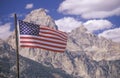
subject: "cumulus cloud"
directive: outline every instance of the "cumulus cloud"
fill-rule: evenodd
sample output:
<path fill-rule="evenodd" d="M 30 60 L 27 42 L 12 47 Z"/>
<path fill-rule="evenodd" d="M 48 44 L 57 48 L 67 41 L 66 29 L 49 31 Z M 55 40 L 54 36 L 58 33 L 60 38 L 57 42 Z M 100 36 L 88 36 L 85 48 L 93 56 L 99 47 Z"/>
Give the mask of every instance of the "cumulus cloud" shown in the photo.
<path fill-rule="evenodd" d="M 99 34 L 99 36 L 102 36 L 108 39 L 110 39 L 116 42 L 120 42 L 120 28 L 117 28 L 113 29 L 107 30 L 102 33 Z"/>
<path fill-rule="evenodd" d="M 112 27 L 112 23 L 110 21 L 106 20 L 89 20 L 86 22 L 82 24 L 89 30 L 87 31 L 89 31 L 93 33 L 95 31 L 101 30 L 108 29 Z"/>
<path fill-rule="evenodd" d="M 0 38 L 4 40 L 8 38 L 8 36 L 10 36 L 12 32 L 10 31 L 10 27 L 11 23 L 7 23 L 3 25 L 0 25 Z"/>
<path fill-rule="evenodd" d="M 81 22 L 71 17 L 66 17 L 59 19 L 55 21 L 56 25 L 57 25 L 59 30 L 66 32 L 69 32 L 77 27 L 81 25 Z"/>
<path fill-rule="evenodd" d="M 27 4 L 25 8 L 25 9 L 29 9 L 33 8 L 33 4 L 31 3 L 29 4 Z"/>
<path fill-rule="evenodd" d="M 116 15 L 119 16 L 120 14 L 120 0 L 91 0 L 93 1 L 89 0 L 64 0 L 60 5 L 58 9 L 58 11 L 63 13 L 66 14 L 76 15 L 80 15 L 84 18 L 88 19 L 93 18 L 103 18 Z"/>

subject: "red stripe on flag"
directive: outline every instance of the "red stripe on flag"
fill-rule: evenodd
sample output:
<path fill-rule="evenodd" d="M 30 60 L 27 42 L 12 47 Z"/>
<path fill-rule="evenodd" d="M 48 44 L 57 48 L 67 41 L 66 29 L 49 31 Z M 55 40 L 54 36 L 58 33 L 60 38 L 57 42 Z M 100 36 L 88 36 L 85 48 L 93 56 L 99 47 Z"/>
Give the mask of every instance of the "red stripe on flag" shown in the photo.
<path fill-rule="evenodd" d="M 57 45 L 56 46 L 54 45 L 48 44 L 41 42 L 29 41 L 20 41 L 21 43 L 28 44 L 26 43 L 30 44 L 28 43 L 33 44 L 38 44 L 39 45 L 40 44 L 41 45 L 53 47 L 63 49 L 65 49 L 65 46 L 61 46 Z"/>
<path fill-rule="evenodd" d="M 44 30 L 43 26 L 42 29 L 40 26 L 40 34 L 49 34 L 57 36 L 61 38 L 66 39 L 67 38 L 67 34 L 66 36 L 64 32 L 64 34 L 59 32 L 60 31 L 55 30 L 51 30 L 46 28 Z"/>
<path fill-rule="evenodd" d="M 29 37 L 19 37 L 22 39 L 19 41 L 24 41 L 26 39 L 27 40 L 31 39 L 32 40 L 37 40 L 41 41 L 54 43 L 59 44 L 66 45 L 66 42 L 64 41 L 59 40 L 57 39 L 58 40 L 52 39 L 46 39 L 48 38 L 43 39 L 40 37 L 41 38 Z"/>
<path fill-rule="evenodd" d="M 63 34 L 61 35 L 67 37 L 67 34 L 64 32 L 55 30 L 45 26 L 44 26 L 39 27 L 43 30 L 44 28 L 44 30 L 48 30 L 59 33 L 59 34 Z"/>
<path fill-rule="evenodd" d="M 66 39 L 61 38 L 57 36 L 49 35 L 41 34 L 38 36 L 42 37 L 54 39 L 64 41 L 66 41 Z"/>
<path fill-rule="evenodd" d="M 48 48 L 37 46 L 25 45 L 21 45 L 21 47 L 25 47 L 34 48 L 39 48 L 52 51 L 55 52 L 64 52 L 64 50 L 56 50 Z"/>

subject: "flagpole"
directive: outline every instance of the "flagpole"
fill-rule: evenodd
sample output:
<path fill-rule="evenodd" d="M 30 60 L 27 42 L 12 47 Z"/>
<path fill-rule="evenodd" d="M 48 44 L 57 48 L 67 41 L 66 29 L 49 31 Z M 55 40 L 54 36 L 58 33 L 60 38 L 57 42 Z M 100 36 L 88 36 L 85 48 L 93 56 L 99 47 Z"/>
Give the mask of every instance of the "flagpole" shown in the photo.
<path fill-rule="evenodd" d="M 19 78 L 19 48 L 18 44 L 19 46 L 18 39 L 18 35 L 17 22 L 17 16 L 18 15 L 14 14 L 14 21 L 15 29 L 16 41 L 16 55 L 17 59 L 16 57 L 17 69 L 17 78 Z"/>

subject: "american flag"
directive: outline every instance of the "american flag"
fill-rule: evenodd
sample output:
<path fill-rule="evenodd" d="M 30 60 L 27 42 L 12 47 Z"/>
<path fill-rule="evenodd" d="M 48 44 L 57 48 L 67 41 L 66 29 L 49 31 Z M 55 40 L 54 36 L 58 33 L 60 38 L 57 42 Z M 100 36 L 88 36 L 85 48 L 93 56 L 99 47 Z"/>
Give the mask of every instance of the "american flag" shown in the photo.
<path fill-rule="evenodd" d="M 23 47 L 39 48 L 52 51 L 57 52 L 64 52 L 66 47 L 67 41 L 67 34 L 64 32 L 57 30 L 55 30 L 46 26 L 41 26 L 34 24 L 19 20 L 19 25 L 20 37 L 19 41 L 20 39 L 20 46 Z"/>

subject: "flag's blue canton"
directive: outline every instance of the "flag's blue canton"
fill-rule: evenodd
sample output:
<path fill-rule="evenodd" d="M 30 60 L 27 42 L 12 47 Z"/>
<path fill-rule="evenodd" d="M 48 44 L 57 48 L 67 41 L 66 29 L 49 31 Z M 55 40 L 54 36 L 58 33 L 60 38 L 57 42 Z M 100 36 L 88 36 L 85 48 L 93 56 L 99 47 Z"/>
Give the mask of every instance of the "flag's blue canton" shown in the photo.
<path fill-rule="evenodd" d="M 19 20 L 19 24 L 20 34 L 23 35 L 37 35 L 35 36 L 39 35 L 39 29 L 40 31 L 39 25 L 34 24 L 26 22 Z"/>

